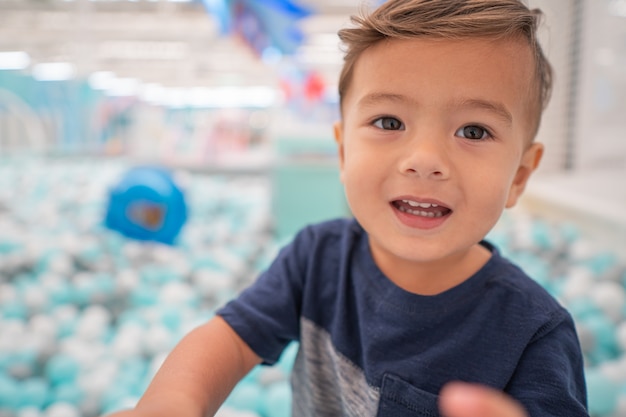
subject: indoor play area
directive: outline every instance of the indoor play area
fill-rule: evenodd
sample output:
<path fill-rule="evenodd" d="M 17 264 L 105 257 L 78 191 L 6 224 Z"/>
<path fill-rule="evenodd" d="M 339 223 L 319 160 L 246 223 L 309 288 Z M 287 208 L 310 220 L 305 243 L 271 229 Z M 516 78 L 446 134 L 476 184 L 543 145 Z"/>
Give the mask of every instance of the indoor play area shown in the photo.
<path fill-rule="evenodd" d="M 93 417 L 134 406 L 170 350 L 187 332 L 210 319 L 218 309 L 251 284 L 302 226 L 331 218 L 350 216 L 340 180 L 332 125 L 339 116 L 336 85 L 342 61 L 337 32 L 364 3 L 358 0 L 0 0 L 0 417 Z M 547 145 L 543 163 L 519 205 L 505 213 L 487 238 L 560 301 L 573 315 L 584 356 L 591 417 L 626 417 L 626 121 L 626 0 L 530 0 L 547 14 L 542 41 L 559 77 L 537 139 Z M 239 383 L 218 412 L 217 417 L 291 417 L 290 372 L 299 346 L 293 341 L 275 366 L 257 366 Z"/>

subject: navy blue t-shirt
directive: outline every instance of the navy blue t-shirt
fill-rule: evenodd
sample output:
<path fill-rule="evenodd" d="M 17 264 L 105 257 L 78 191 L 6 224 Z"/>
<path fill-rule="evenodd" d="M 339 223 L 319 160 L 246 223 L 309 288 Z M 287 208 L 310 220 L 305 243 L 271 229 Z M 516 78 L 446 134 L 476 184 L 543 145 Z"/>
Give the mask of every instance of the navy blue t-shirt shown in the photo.
<path fill-rule="evenodd" d="M 252 285 L 218 312 L 267 364 L 275 363 L 288 342 L 297 341 L 301 344 L 292 375 L 294 417 L 377 416 L 381 417 L 438 416 L 437 396 L 444 383 L 457 380 L 484 384 L 504 391 L 522 403 L 532 417 L 555 416 L 572 417 L 587 416 L 582 354 L 572 318 L 565 309 L 538 284 L 501 256 L 495 248 L 482 242 L 493 254 L 483 268 L 458 286 L 433 296 L 415 295 L 397 286 L 382 273 L 371 256 L 367 234 L 354 219 L 339 219 L 304 228 L 279 254 L 267 271 Z"/>

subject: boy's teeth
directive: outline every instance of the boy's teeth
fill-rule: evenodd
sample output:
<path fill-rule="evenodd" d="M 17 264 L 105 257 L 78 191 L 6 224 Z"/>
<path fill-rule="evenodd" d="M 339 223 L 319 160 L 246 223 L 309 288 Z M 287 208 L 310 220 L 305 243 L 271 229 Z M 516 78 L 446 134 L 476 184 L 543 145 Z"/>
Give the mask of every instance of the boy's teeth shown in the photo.
<path fill-rule="evenodd" d="M 411 200 L 403 200 L 401 201 L 407 204 L 408 204 L 413 207 L 429 208 L 438 206 L 437 204 L 425 203 L 416 202 Z"/>
<path fill-rule="evenodd" d="M 425 217 L 442 217 L 443 213 L 439 211 L 435 212 L 429 212 L 409 209 L 402 206 L 398 207 L 400 211 L 409 213 L 415 215 Z"/>

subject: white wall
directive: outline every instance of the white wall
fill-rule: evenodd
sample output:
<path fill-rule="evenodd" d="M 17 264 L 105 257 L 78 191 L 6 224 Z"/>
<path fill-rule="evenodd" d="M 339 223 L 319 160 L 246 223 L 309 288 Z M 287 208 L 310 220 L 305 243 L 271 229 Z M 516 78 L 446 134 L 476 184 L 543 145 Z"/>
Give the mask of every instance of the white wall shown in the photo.
<path fill-rule="evenodd" d="M 555 84 L 552 99 L 544 117 L 537 140 L 546 144 L 546 152 L 541 171 L 551 173 L 558 172 L 566 168 L 576 171 L 594 169 L 626 169 L 626 0 L 529 0 L 530 7 L 540 7 L 546 17 L 540 31 L 540 40 L 555 70 Z M 616 16 L 615 12 L 621 12 L 624 16 Z"/>
<path fill-rule="evenodd" d="M 553 67 L 555 75 L 553 92 L 548 108 L 545 110 L 536 140 L 546 146 L 543 160 L 540 168 L 542 172 L 559 172 L 566 166 L 566 147 L 568 139 L 568 112 L 572 85 L 571 72 L 571 53 L 573 37 L 574 5 L 573 0 L 534 0 L 529 2 L 530 7 L 541 9 L 545 16 L 539 31 L 539 36 L 542 47 Z"/>
<path fill-rule="evenodd" d="M 576 154 L 575 165 L 578 170 L 615 168 L 626 169 L 626 0 L 584 0 L 583 27 L 578 108 L 576 124 Z M 611 13 L 621 12 L 624 16 L 617 16 Z"/>

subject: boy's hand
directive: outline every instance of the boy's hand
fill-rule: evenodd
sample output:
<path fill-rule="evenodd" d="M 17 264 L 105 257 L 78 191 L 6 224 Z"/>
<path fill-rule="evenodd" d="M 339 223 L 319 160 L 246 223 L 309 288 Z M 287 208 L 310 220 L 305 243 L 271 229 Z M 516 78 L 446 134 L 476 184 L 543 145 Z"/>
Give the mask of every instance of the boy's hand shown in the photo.
<path fill-rule="evenodd" d="M 499 391 L 479 385 L 456 382 L 445 385 L 440 394 L 440 411 L 444 417 L 528 417 L 528 415 L 521 405 L 513 399 Z"/>

